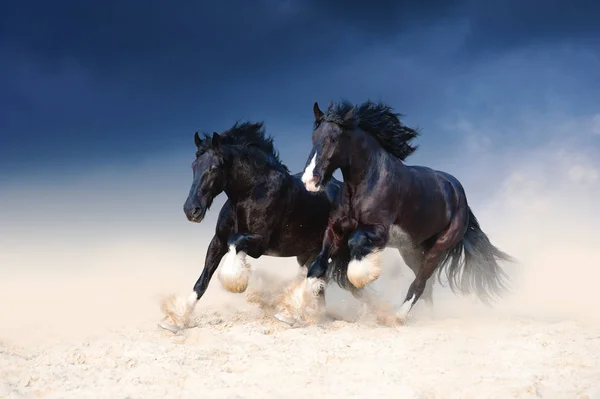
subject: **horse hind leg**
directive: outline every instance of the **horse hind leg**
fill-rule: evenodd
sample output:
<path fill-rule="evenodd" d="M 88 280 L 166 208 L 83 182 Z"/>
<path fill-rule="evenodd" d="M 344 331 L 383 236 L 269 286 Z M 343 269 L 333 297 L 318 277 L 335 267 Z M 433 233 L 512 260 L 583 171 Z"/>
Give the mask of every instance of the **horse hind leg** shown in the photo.
<path fill-rule="evenodd" d="M 402 258 L 406 264 L 413 272 L 416 277 L 424 261 L 425 250 L 421 249 L 417 249 L 410 251 L 398 249 Z M 433 279 L 428 279 L 425 284 L 425 288 L 421 297 L 430 308 L 434 307 L 433 306 Z"/>
<path fill-rule="evenodd" d="M 438 235 L 433 244 L 425 251 L 422 264 L 418 269 L 414 280 L 409 288 L 405 299 L 397 315 L 398 319 L 402 322 L 406 321 L 411 310 L 415 304 L 424 293 L 428 281 L 450 250 L 456 246 L 461 241 L 466 229 L 467 223 L 467 213 L 464 208 L 460 210 L 452 220 L 448 228 Z"/>

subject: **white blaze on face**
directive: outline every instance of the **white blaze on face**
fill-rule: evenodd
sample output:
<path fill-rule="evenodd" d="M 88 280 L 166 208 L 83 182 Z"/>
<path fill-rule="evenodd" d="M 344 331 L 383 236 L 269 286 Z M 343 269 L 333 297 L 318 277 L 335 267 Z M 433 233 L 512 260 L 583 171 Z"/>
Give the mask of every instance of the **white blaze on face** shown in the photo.
<path fill-rule="evenodd" d="M 223 264 L 220 269 L 218 277 L 223 287 L 228 291 L 235 293 L 241 293 L 246 290 L 251 273 L 250 265 L 246 261 L 246 253 L 242 251 L 236 253 L 236 248 L 234 245 L 230 245 L 228 253 L 225 255 Z"/>
<path fill-rule="evenodd" d="M 362 288 L 379 278 L 381 272 L 380 257 L 380 251 L 377 250 L 370 253 L 361 259 L 360 260 L 354 259 L 351 260 L 348 265 L 347 274 L 348 279 L 356 288 Z"/>
<path fill-rule="evenodd" d="M 315 151 L 315 154 L 306 168 L 303 174 L 301 179 L 304 184 L 307 191 L 313 192 L 317 192 L 318 188 L 314 181 L 314 169 L 316 165 L 316 160 L 317 154 Z"/>

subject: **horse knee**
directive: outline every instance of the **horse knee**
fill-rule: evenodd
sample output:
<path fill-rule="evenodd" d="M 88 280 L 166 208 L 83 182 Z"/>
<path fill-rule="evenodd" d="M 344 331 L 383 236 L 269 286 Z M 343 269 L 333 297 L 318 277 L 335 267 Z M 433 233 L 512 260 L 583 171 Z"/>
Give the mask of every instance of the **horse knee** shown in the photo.
<path fill-rule="evenodd" d="M 360 259 L 368 255 L 372 250 L 369 239 L 366 233 L 360 230 L 356 230 L 356 231 L 352 233 L 348 239 L 348 246 L 350 253 L 352 259 Z"/>

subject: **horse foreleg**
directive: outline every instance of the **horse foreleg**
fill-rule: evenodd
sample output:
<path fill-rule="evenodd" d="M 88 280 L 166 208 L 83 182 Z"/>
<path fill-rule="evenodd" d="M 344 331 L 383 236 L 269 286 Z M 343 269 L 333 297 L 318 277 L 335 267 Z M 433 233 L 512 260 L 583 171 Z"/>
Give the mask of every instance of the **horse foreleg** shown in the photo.
<path fill-rule="evenodd" d="M 280 295 L 278 301 L 278 310 L 274 317 L 283 322 L 291 326 L 305 322 L 314 322 L 320 319 L 325 309 L 325 304 L 324 289 L 326 285 L 328 260 L 331 252 L 332 233 L 329 228 L 325 235 L 321 251 L 311 263 L 305 275 L 300 274 Z"/>
<path fill-rule="evenodd" d="M 248 255 L 256 259 L 264 253 L 266 247 L 263 235 L 236 233 L 230 237 L 227 243 L 227 252 L 223 265 L 219 271 L 219 279 L 224 289 L 230 292 L 237 293 L 241 293 L 246 290 L 251 274 L 251 268 L 246 259 Z"/>
<path fill-rule="evenodd" d="M 200 276 L 194 286 L 193 291 L 185 301 L 172 296 L 164 300 L 161 306 L 165 317 L 159 324 L 160 327 L 175 333 L 184 328 L 188 327 L 189 319 L 197 303 L 207 290 L 209 283 L 221 260 L 227 251 L 227 246 L 225 241 L 215 235 L 212 240 L 207 251 L 204 268 Z"/>

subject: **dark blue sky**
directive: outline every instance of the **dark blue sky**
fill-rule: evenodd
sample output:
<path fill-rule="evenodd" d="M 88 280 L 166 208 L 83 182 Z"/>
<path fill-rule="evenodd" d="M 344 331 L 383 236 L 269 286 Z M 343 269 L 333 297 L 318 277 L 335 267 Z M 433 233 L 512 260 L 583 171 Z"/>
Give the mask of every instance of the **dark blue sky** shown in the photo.
<path fill-rule="evenodd" d="M 347 98 L 358 103 L 368 98 L 386 101 L 406 115 L 406 123 L 423 128 L 419 151 L 433 157 L 455 147 L 465 129 L 464 121 L 485 122 L 497 127 L 485 137 L 500 149 L 504 146 L 534 143 L 547 138 L 543 130 L 521 131 L 509 126 L 527 115 L 563 114 L 574 119 L 599 113 L 600 93 L 600 3 L 589 0 L 565 1 L 552 0 L 464 1 L 423 0 L 419 2 L 397 1 L 227 0 L 194 2 L 134 1 L 6 1 L 0 4 L 0 180 L 57 172 L 78 174 L 95 167 L 135 164 L 168 153 L 193 153 L 193 130 L 209 131 L 226 129 L 239 119 L 265 120 L 285 163 L 293 170 L 299 170 L 310 146 L 312 103 Z"/>

